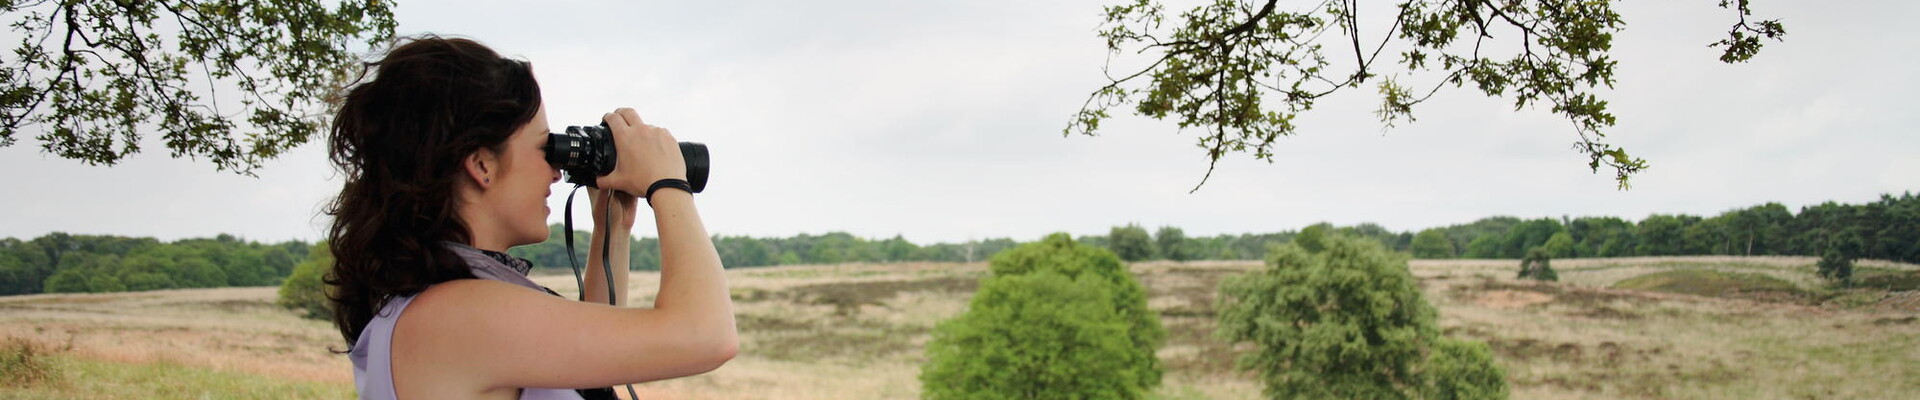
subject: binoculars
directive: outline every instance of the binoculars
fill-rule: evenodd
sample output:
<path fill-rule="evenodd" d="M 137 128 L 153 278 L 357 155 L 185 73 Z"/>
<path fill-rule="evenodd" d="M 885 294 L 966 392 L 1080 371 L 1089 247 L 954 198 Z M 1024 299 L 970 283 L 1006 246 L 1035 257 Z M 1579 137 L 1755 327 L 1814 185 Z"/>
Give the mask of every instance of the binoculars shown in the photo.
<path fill-rule="evenodd" d="M 607 175 L 614 170 L 618 160 L 616 148 L 609 128 L 603 123 L 597 126 L 568 126 L 564 133 L 550 133 L 549 140 L 544 149 L 546 161 L 564 172 L 568 183 L 598 188 L 594 182 L 596 177 Z M 708 179 L 710 162 L 707 148 L 704 144 L 693 142 L 679 142 L 679 148 L 685 160 L 688 180 L 695 194 L 703 191 Z"/>

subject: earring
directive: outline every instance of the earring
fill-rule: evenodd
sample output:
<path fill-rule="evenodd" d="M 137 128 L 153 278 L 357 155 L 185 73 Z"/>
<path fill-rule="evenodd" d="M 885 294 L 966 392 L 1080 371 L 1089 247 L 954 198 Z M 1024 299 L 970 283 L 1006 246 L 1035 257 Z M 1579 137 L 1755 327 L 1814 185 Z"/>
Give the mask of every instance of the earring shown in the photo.
<path fill-rule="evenodd" d="M 488 184 L 490 184 L 490 178 L 484 178 L 483 181 L 483 183 Z"/>

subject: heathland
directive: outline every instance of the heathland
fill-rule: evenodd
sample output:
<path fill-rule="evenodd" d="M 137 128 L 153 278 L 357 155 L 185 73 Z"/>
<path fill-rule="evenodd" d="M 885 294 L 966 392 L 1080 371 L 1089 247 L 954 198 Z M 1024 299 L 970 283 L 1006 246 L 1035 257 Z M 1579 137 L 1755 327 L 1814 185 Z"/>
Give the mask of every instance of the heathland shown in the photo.
<path fill-rule="evenodd" d="M 1660 257 L 1554 260 L 1562 282 L 1515 280 L 1516 260 L 1413 260 L 1410 266 L 1448 335 L 1489 343 L 1517 398 L 1576 399 L 1652 398 L 1912 398 L 1920 393 L 1920 265 L 1864 260 L 1857 263 L 1854 287 L 1838 289 L 1816 276 L 1812 257 Z M 50 294 L 0 297 L 0 398 L 351 398 L 351 367 L 344 357 L 328 352 L 342 346 L 331 325 L 273 306 L 274 287 L 246 287 L 93 294 Z M 922 350 L 934 325 L 961 312 L 986 269 L 984 263 L 879 263 L 769 267 L 729 271 L 743 342 L 740 356 L 718 371 L 697 377 L 638 385 L 642 397 L 653 399 L 917 399 Z M 1170 336 L 1158 355 L 1168 372 L 1155 395 L 1163 399 L 1249 399 L 1261 396 L 1255 379 L 1233 367 L 1237 349 L 1213 337 L 1216 287 L 1223 278 L 1261 267 L 1258 261 L 1135 262 L 1129 268 L 1149 290 L 1149 307 L 1161 316 Z M 639 304 L 648 304 L 659 275 L 637 271 L 632 283 Z M 538 280 L 564 294 L 574 289 L 572 275 L 549 275 Z"/>
<path fill-rule="evenodd" d="M 1876 259 L 1920 264 L 1920 197 L 1909 192 L 1859 204 L 1826 203 L 1804 206 L 1796 214 L 1777 202 L 1729 210 L 1712 217 L 1654 214 L 1636 222 L 1616 217 L 1591 216 L 1523 219 L 1511 216 L 1493 216 L 1462 224 L 1396 233 L 1371 222 L 1346 227 L 1320 223 L 1297 230 L 1190 237 L 1179 227 L 1161 226 L 1151 232 L 1139 225 L 1114 226 L 1107 235 L 1075 235 L 1075 241 L 1110 249 L 1126 261 L 1261 260 L 1270 245 L 1292 242 L 1296 236 L 1334 234 L 1372 238 L 1391 250 L 1422 259 L 1485 259 L 1520 258 L 1537 248 L 1552 259 L 1714 255 L 1729 256 L 1816 256 L 1833 260 Z M 228 235 L 163 242 L 150 238 L 53 233 L 30 239 L 0 238 L 0 295 L 51 293 L 91 293 L 277 284 L 324 247 L 297 240 L 263 244 Z M 899 263 L 978 262 L 1021 243 L 1005 237 L 956 243 L 912 243 L 899 236 L 886 239 L 861 238 L 843 231 L 818 235 L 802 234 L 785 238 L 716 235 L 712 240 L 728 268 L 857 263 Z M 564 242 L 569 234 L 560 224 L 553 224 L 547 242 L 510 249 L 509 253 L 543 267 L 562 268 L 574 258 L 585 259 L 586 245 L 575 246 L 572 259 Z M 634 270 L 659 269 L 657 238 L 635 237 L 630 248 Z M 589 232 L 572 231 L 575 242 L 585 243 Z"/>

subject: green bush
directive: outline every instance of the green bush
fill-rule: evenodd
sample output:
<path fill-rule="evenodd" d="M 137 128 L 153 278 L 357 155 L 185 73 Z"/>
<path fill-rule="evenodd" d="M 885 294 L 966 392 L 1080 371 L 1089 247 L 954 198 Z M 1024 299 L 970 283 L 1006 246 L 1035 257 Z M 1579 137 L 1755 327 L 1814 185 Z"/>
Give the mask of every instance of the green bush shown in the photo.
<path fill-rule="evenodd" d="M 1844 255 L 1839 249 L 1829 248 L 1822 256 L 1817 263 L 1817 274 L 1821 277 L 1835 281 L 1844 285 L 1850 281 L 1853 271 L 1853 259 Z"/>
<path fill-rule="evenodd" d="M 997 277 L 1048 271 L 1054 271 L 1075 279 L 1088 275 L 1096 277 L 1112 286 L 1112 298 L 1105 303 L 1118 311 L 1121 318 L 1129 323 L 1128 338 L 1134 350 L 1130 355 L 1130 363 L 1141 366 L 1143 372 L 1138 375 L 1144 388 L 1157 386 L 1161 379 L 1161 369 L 1155 354 L 1167 335 L 1157 316 L 1147 305 L 1147 291 L 1134 277 L 1117 255 L 1099 247 L 1078 243 L 1065 233 L 1056 233 L 1039 241 L 1016 247 L 995 255 L 989 263 L 990 272 Z"/>
<path fill-rule="evenodd" d="M 1505 382 L 1481 345 L 1452 343 L 1442 337 L 1436 322 L 1436 310 L 1425 301 L 1407 267 L 1405 259 L 1373 241 L 1331 234 L 1322 240 L 1323 250 L 1315 253 L 1296 245 L 1274 246 L 1267 257 L 1267 269 L 1228 279 L 1221 287 L 1218 335 L 1235 344 L 1253 344 L 1255 349 L 1241 356 L 1240 367 L 1258 372 L 1268 398 L 1412 399 L 1417 398 L 1502 398 L 1506 392 Z"/>
<path fill-rule="evenodd" d="M 1459 400 L 1504 399 L 1510 395 L 1504 379 L 1504 371 L 1495 364 L 1491 351 L 1485 343 L 1440 338 L 1433 346 L 1423 373 L 1428 376 L 1425 398 L 1436 400 Z"/>
<path fill-rule="evenodd" d="M 305 318 L 326 320 L 332 317 L 332 305 L 327 296 L 328 293 L 323 278 L 333 268 L 333 258 L 325 241 L 310 247 L 307 259 L 295 266 L 290 276 L 281 284 L 276 302 L 280 306 L 297 311 Z"/>
<path fill-rule="evenodd" d="M 997 254 L 990 263 L 992 275 L 985 278 L 964 314 L 940 324 L 927 348 L 928 360 L 921 370 L 924 399 L 1141 399 L 1160 383 L 1161 372 L 1155 353 L 1166 335 L 1157 318 L 1145 305 L 1145 291 L 1111 251 L 1074 242 L 1062 233 Z"/>
<path fill-rule="evenodd" d="M 1527 252 L 1523 260 L 1517 278 L 1522 279 L 1531 279 L 1543 281 L 1557 281 L 1557 274 L 1550 266 L 1551 251 L 1541 247 L 1534 247 Z"/>

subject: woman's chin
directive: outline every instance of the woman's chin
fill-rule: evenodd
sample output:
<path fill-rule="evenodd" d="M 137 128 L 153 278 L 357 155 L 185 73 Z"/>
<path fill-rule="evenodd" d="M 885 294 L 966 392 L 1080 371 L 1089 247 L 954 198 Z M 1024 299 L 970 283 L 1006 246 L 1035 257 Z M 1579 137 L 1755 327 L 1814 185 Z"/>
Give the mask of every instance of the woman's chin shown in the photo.
<path fill-rule="evenodd" d="M 533 229 L 528 229 L 522 233 L 522 238 L 514 246 L 537 244 L 546 242 L 549 238 L 549 233 L 543 224 L 537 231 Z"/>

